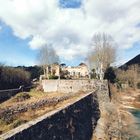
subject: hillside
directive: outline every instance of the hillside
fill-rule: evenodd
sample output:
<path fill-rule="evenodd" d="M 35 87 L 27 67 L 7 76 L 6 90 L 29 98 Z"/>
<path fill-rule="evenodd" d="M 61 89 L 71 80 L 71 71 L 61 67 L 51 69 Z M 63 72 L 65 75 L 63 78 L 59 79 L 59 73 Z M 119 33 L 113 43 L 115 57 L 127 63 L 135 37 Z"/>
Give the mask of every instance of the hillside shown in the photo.
<path fill-rule="evenodd" d="M 140 65 L 140 54 L 136 56 L 124 64 L 125 65 L 120 66 L 121 69 L 126 69 L 130 66 L 133 65 L 137 64 L 135 65 Z"/>

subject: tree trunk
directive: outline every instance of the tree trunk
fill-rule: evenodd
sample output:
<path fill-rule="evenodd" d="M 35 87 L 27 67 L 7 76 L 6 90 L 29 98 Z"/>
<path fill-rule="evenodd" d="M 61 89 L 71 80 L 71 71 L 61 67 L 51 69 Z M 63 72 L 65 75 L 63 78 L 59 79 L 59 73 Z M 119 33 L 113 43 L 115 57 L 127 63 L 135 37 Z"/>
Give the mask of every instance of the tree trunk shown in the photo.
<path fill-rule="evenodd" d="M 49 73 L 48 66 L 46 66 L 46 74 L 48 80 L 49 78 Z"/>

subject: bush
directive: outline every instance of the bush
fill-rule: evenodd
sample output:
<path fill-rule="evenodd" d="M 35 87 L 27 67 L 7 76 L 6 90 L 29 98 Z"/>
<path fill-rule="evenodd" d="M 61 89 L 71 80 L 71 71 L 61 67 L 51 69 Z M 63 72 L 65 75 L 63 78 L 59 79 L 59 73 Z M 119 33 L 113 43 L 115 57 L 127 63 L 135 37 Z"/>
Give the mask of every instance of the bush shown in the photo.
<path fill-rule="evenodd" d="M 140 89 L 140 82 L 137 83 L 137 88 Z"/>
<path fill-rule="evenodd" d="M 110 81 L 111 83 L 115 83 L 116 81 L 116 75 L 114 69 L 111 67 L 109 67 L 105 72 L 104 79 L 106 79 Z"/>
<path fill-rule="evenodd" d="M 17 94 L 14 98 L 15 101 L 17 102 L 24 101 L 30 98 L 30 95 L 28 93 L 24 92 Z"/>
<path fill-rule="evenodd" d="M 58 79 L 58 76 L 51 75 L 50 74 L 49 79 Z"/>

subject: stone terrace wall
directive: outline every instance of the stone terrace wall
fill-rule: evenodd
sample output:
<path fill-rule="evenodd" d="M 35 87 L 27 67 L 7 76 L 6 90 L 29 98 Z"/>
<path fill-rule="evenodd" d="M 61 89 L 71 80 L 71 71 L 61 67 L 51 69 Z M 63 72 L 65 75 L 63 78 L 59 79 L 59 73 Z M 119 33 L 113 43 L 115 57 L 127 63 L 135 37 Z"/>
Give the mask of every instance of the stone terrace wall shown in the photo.
<path fill-rule="evenodd" d="M 10 98 L 15 95 L 22 90 L 19 88 L 18 89 L 4 90 L 0 90 L 0 102 L 2 102 Z"/>
<path fill-rule="evenodd" d="M 14 89 L 0 90 L 0 103 L 5 101 L 6 100 L 7 100 L 13 96 L 15 96 L 17 93 L 25 91 L 29 91 L 33 86 L 23 87 L 25 86 L 21 86 L 18 88 Z"/>
<path fill-rule="evenodd" d="M 42 80 L 42 82 L 43 88 L 45 92 L 50 92 L 55 91 L 67 93 L 72 92 L 77 92 L 81 90 L 84 91 L 89 91 L 87 90 L 91 91 L 95 89 L 96 81 L 94 80 Z"/>
<path fill-rule="evenodd" d="M 98 105 L 98 101 L 96 93 L 89 93 L 85 95 L 84 95 L 79 99 L 73 103 L 68 104 L 70 105 L 65 105 L 63 108 L 56 110 L 53 111 L 48 114 L 46 114 L 37 119 L 12 130 L 0 136 L 0 139 L 15 140 L 91 140 L 92 134 L 95 127 L 100 116 L 99 106 Z"/>

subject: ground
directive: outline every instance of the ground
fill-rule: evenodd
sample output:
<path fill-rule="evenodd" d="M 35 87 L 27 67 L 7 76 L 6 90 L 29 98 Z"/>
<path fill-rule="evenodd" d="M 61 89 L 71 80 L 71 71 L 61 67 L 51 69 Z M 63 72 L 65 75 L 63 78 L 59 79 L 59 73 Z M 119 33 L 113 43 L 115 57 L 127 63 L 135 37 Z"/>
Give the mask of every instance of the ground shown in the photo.
<path fill-rule="evenodd" d="M 20 93 L 13 97 L 7 101 L 3 102 L 0 107 L 0 132 L 1 134 L 20 125 L 36 118 L 42 115 L 58 108 L 69 102 L 70 102 L 78 98 L 79 98 L 80 95 L 84 94 L 83 90 L 76 93 L 68 93 L 70 94 L 54 92 L 46 93 L 39 91 L 37 91 L 34 89 L 29 92 L 26 92 Z"/>

